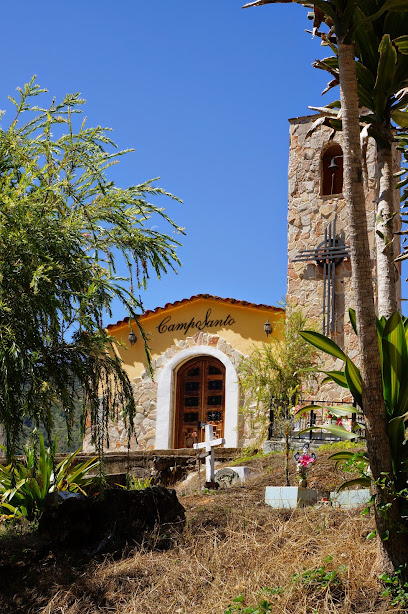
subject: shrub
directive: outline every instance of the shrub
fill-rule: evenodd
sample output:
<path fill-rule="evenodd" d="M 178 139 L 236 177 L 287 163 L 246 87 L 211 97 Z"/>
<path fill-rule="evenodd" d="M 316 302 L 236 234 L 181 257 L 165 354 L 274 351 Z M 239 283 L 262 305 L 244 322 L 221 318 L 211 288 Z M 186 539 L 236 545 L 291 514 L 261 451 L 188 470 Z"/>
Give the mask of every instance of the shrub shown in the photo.
<path fill-rule="evenodd" d="M 128 490 L 142 490 L 150 487 L 151 486 L 152 478 L 138 478 L 134 476 L 130 476 L 129 481 Z"/>
<path fill-rule="evenodd" d="M 86 476 L 89 472 L 96 469 L 99 465 L 99 461 L 95 457 L 82 463 L 74 464 L 75 459 L 80 449 L 70 454 L 55 466 L 54 462 L 57 445 L 57 438 L 56 436 L 52 448 L 46 448 L 41 433 L 39 439 L 39 452 L 38 457 L 35 445 L 28 446 L 22 460 L 13 459 L 9 465 L 5 466 L 0 465 L 0 513 L 9 518 L 23 516 L 32 519 L 42 510 L 45 498 L 48 493 L 64 490 L 86 494 L 83 489 L 91 483 L 95 478 Z"/>

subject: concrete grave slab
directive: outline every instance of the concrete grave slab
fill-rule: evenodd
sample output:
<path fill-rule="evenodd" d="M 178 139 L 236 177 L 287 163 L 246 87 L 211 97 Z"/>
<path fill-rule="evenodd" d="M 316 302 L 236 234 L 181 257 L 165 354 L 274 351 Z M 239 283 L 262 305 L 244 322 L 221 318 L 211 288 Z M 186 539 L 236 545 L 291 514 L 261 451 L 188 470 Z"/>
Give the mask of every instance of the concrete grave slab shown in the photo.
<path fill-rule="evenodd" d="M 323 497 L 321 492 L 313 489 L 303 488 L 295 486 L 283 487 L 267 486 L 265 492 L 265 501 L 266 505 L 279 509 L 294 509 L 298 507 L 302 507 L 315 504 Z"/>
<path fill-rule="evenodd" d="M 353 490 L 349 490 L 345 490 L 338 492 L 335 491 L 330 493 L 330 497 L 333 507 L 339 507 L 345 509 L 350 509 L 364 507 L 369 501 L 371 497 L 370 489 L 359 489 Z"/>

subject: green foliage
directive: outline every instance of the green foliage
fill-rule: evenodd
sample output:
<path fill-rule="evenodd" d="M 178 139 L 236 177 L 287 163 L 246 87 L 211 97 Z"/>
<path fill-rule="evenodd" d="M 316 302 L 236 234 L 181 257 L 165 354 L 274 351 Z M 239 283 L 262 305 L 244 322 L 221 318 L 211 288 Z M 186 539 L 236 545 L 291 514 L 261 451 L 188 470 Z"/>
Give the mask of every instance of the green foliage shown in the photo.
<path fill-rule="evenodd" d="M 102 448 L 109 417 L 121 411 L 130 435 L 132 431 L 135 405 L 130 381 L 115 350 L 115 341 L 102 326 L 102 319 L 110 314 L 111 301 L 119 300 L 139 327 L 137 315 L 140 305 L 133 295 L 133 282 L 144 288 L 151 272 L 159 276 L 179 264 L 175 249 L 179 244 L 172 236 L 153 231 L 147 225 L 150 217 L 160 217 L 175 232 L 182 231 L 160 208 L 147 200 L 162 195 L 176 198 L 153 184 L 154 180 L 124 188 L 117 186 L 108 176 L 109 169 L 126 151 L 117 151 L 106 127 L 87 128 L 84 120 L 77 125 L 76 118 L 84 102 L 78 94 L 67 94 L 61 102 L 52 101 L 47 107 L 34 105 L 32 101 L 46 94 L 33 79 L 11 99 L 17 111 L 9 125 L 0 131 L 0 422 L 4 429 L 8 459 L 15 453 L 24 423 L 29 418 L 37 427 L 42 423 L 50 441 L 52 428 L 52 411 L 55 406 L 63 412 L 70 431 L 76 403 L 80 402 L 83 420 L 87 411 L 94 431 L 98 433 L 97 447 Z M 122 262 L 129 268 L 128 280 L 117 275 L 117 267 Z"/>
<path fill-rule="evenodd" d="M 307 342 L 299 336 L 299 332 L 304 328 L 307 320 L 299 310 L 289 309 L 285 321 L 276 337 L 271 338 L 270 342 L 254 349 L 251 355 L 241 362 L 239 369 L 239 379 L 245 398 L 243 413 L 249 416 L 265 430 L 270 422 L 268 412 L 272 397 L 279 399 L 282 406 L 286 404 L 286 409 L 295 402 L 297 395 L 306 393 L 307 389 L 316 381 L 315 373 L 311 370 L 317 363 L 317 355 Z M 276 419 L 280 417 L 277 408 Z"/>
<path fill-rule="evenodd" d="M 346 441 L 341 441 L 325 444 L 319 446 L 319 452 L 330 452 L 334 450 L 354 450 L 361 449 L 363 444 L 362 442 L 357 442 L 353 440 L 348 440 Z"/>
<path fill-rule="evenodd" d="M 242 454 L 231 462 L 231 465 L 237 465 L 264 457 L 274 453 L 274 452 L 265 453 L 257 448 L 252 446 L 242 449 Z"/>
<path fill-rule="evenodd" d="M 408 121 L 408 54 L 407 45 L 408 17 L 407 6 L 398 6 L 398 12 L 383 11 L 373 19 L 367 19 L 371 12 L 384 4 L 381 0 L 373 0 L 363 3 L 355 3 L 353 19 L 355 24 L 352 34 L 356 59 L 356 69 L 360 111 L 360 124 L 365 127 L 362 131 L 363 150 L 367 147 L 368 137 L 374 137 L 378 149 L 390 150 L 396 139 L 404 157 L 408 161 L 408 141 L 407 137 Z M 330 80 L 323 94 L 340 84 L 338 54 L 336 43 L 331 36 L 330 46 L 335 55 L 314 62 L 314 66 L 329 73 Z M 342 130 L 340 104 L 337 100 L 319 110 L 325 116 L 316 120 L 315 127 L 325 124 L 336 130 Z M 402 179 L 395 187 L 403 189 L 401 201 L 406 202 L 408 198 L 408 169 L 404 166 L 398 174 Z M 384 227 L 392 223 L 392 218 L 383 220 L 380 211 L 377 220 L 377 234 L 385 240 Z M 405 248 L 399 257 L 400 261 L 408 258 L 408 250 Z M 407 223 L 405 208 L 407 204 L 403 206 L 402 222 Z M 322 33 L 318 33 L 326 45 L 327 37 Z M 391 202 L 389 211 L 393 211 L 394 207 Z M 404 231 L 400 234 L 408 235 L 408 231 Z M 391 190 L 390 198 L 394 198 Z"/>
<path fill-rule="evenodd" d="M 347 473 L 357 473 L 359 477 L 348 480 L 341 484 L 338 491 L 358 485 L 368 488 L 373 484 L 369 470 L 369 459 L 366 451 L 360 451 L 356 452 L 344 450 L 334 454 L 329 457 L 330 460 L 334 460 L 336 468 L 340 465 L 342 470 Z"/>
<path fill-rule="evenodd" d="M 300 584 L 307 590 L 315 590 L 339 587 L 342 583 L 342 577 L 346 572 L 348 568 L 344 565 L 340 565 L 335 569 L 327 569 L 326 565 L 322 565 L 321 567 L 303 571 L 292 576 L 292 582 Z M 286 588 L 278 586 L 279 587 L 267 587 L 259 591 L 258 595 L 260 599 L 256 605 L 244 605 L 245 597 L 243 592 L 236 597 L 224 612 L 224 614 L 266 614 L 276 610 L 276 605 L 268 601 L 275 595 L 281 595 Z M 328 555 L 324 562 L 331 563 L 334 557 Z"/>
<path fill-rule="evenodd" d="M 357 82 L 360 108 L 365 110 L 361 114 L 360 121 L 365 127 L 364 137 L 372 136 L 380 147 L 390 148 L 394 137 L 391 131 L 391 120 L 395 123 L 404 134 L 408 125 L 408 114 L 406 110 L 408 103 L 407 81 L 408 65 L 408 54 L 405 34 L 408 27 L 407 5 L 385 9 L 385 3 L 381 0 L 370 1 L 349 3 L 347 18 L 355 27 L 349 29 L 349 34 L 352 38 L 356 59 Z M 317 20 L 315 14 L 310 14 L 314 19 L 314 33 L 322 39 L 323 44 L 330 47 L 334 55 L 314 62 L 314 66 L 329 73 L 330 80 L 323 94 L 340 84 L 337 42 L 334 32 L 326 33 L 317 30 L 325 22 L 330 30 L 323 8 L 323 12 Z M 340 102 L 337 100 L 319 110 L 325 115 L 316 125 L 326 124 L 337 130 L 343 128 L 339 114 Z M 339 19 L 344 20 L 346 16 L 341 9 L 339 1 L 334 3 L 339 10 Z M 381 7 L 380 12 L 375 10 Z"/>
<path fill-rule="evenodd" d="M 362 474 L 366 475 L 368 466 L 368 457 L 366 451 L 360 450 L 358 452 L 354 452 L 349 450 L 344 450 L 340 452 L 337 452 L 329 457 L 329 459 L 336 461 L 335 464 L 336 469 L 340 464 L 343 471 L 347 472 L 351 472 L 355 473 L 357 471 Z"/>
<path fill-rule="evenodd" d="M 406 581 L 407 575 L 407 564 L 406 564 L 396 569 L 394 573 L 390 575 L 385 573 L 380 576 L 380 578 L 386 586 L 386 587 L 382 594 L 385 596 L 390 596 L 392 600 L 391 605 L 400 607 L 401 608 L 408 608 L 408 582 Z"/>
<path fill-rule="evenodd" d="M 366 20 L 369 2 L 365 5 L 355 6 L 354 20 L 358 25 L 353 32 L 354 46 L 357 60 L 356 67 L 360 107 L 367 110 L 361 116 L 361 122 L 367 126 L 369 136 L 373 136 L 382 147 L 389 137 L 385 130 L 392 120 L 404 130 L 408 126 L 406 108 L 408 100 L 407 92 L 403 90 L 407 85 L 408 56 L 406 51 L 405 38 L 400 36 L 401 32 L 407 32 L 408 16 L 406 12 L 397 14 L 384 13 L 376 19 L 371 21 Z M 339 84 L 339 70 L 336 44 L 331 40 L 331 47 L 335 55 L 315 62 L 314 67 L 327 71 L 332 77 L 325 91 L 326 92 Z M 328 106 L 332 110 L 331 117 L 336 117 L 333 104 Z M 334 127 L 338 127 L 331 119 L 328 123 Z M 371 7 L 376 1 L 372 0 Z"/>
<path fill-rule="evenodd" d="M 228 607 L 223 614 L 266 614 L 272 611 L 272 604 L 262 598 L 258 605 L 254 606 L 246 606 L 243 604 L 244 598 L 244 594 L 241 594 L 232 600 L 234 601 Z"/>
<path fill-rule="evenodd" d="M 406 508 L 407 500 L 404 494 L 408 477 L 408 451 L 406 431 L 408 419 L 408 347 L 408 320 L 402 318 L 399 313 L 394 313 L 389 319 L 383 318 L 377 320 L 377 331 L 380 350 L 383 391 L 388 427 L 388 434 L 390 442 L 395 483 L 391 486 L 387 485 L 399 500 L 401 513 Z M 345 356 L 345 368 L 344 372 L 350 391 L 357 402 L 361 399 L 362 385 L 360 371 L 349 358 Z M 311 344 L 320 349 L 327 350 L 327 344 L 321 344 L 319 338 L 306 332 L 300 334 L 308 339 Z M 345 438 L 358 437 L 357 433 L 349 433 L 342 427 L 336 426 L 336 433 Z M 340 460 L 340 454 L 350 459 L 353 454 L 345 452 L 333 456 L 336 460 Z M 368 484 L 368 476 L 361 475 L 361 483 Z M 320 427 L 333 432 L 334 426 L 324 425 Z M 351 321 L 355 320 L 355 313 L 351 310 Z M 346 369 L 352 364 L 352 376 L 351 369 Z M 368 459 L 365 453 L 363 459 Z"/>
<path fill-rule="evenodd" d="M 283 593 L 284 592 L 284 588 L 279 586 L 277 587 L 267 587 L 263 589 L 259 592 L 259 594 L 263 594 L 267 596 L 278 595 Z"/>
<path fill-rule="evenodd" d="M 290 485 L 289 471 L 290 439 L 294 424 L 293 408 L 300 393 L 306 393 L 306 387 L 311 385 L 316 379 L 313 368 L 317 363 L 317 355 L 299 333 L 306 323 L 306 319 L 300 310 L 288 309 L 285 322 L 280 331 L 280 335 L 272 338 L 270 342 L 254 349 L 251 355 L 240 363 L 238 374 L 244 397 L 244 405 L 241 411 L 250 418 L 253 428 L 256 424 L 259 440 L 264 439 L 269 423 L 269 410 L 273 408 L 274 414 L 274 433 L 278 433 L 285 438 L 285 468 L 286 486 Z"/>
<path fill-rule="evenodd" d="M 134 476 L 129 476 L 129 483 L 127 487 L 128 490 L 142 490 L 150 487 L 151 486 L 152 478 L 138 478 Z"/>
<path fill-rule="evenodd" d="M 72 492 L 81 492 L 85 494 L 83 489 L 94 481 L 94 477 L 87 477 L 90 471 L 94 471 L 98 468 L 99 462 L 96 458 L 90 459 L 82 463 L 75 464 L 75 459 L 80 450 L 73 452 L 56 465 L 54 461 L 57 445 L 57 438 L 55 438 L 52 448 L 46 448 L 41 433 L 39 439 L 39 449 L 38 454 L 34 444 L 26 448 L 25 457 L 21 461 L 14 458 L 10 464 L 6 466 L 0 465 L 0 513 L 14 517 L 24 516 L 32 520 L 42 509 L 45 497 L 48 493 L 65 490 Z"/>
<path fill-rule="evenodd" d="M 52 425 L 52 433 L 53 437 L 49 439 L 46 429 L 40 424 L 37 428 L 31 419 L 24 420 L 23 430 L 18 450 L 18 454 L 23 453 L 26 446 L 30 444 L 32 437 L 33 430 L 36 429 L 43 437 L 46 446 L 52 446 L 53 439 L 57 438 L 57 454 L 64 454 L 75 451 L 82 446 L 83 435 L 81 427 L 81 417 L 82 409 L 81 404 L 78 399 L 75 404 L 70 427 L 70 437 L 68 438 L 66 415 L 64 411 L 61 407 L 54 406 L 51 410 Z"/>
<path fill-rule="evenodd" d="M 341 577 L 347 571 L 347 567 L 345 565 L 341 565 L 336 569 L 328 570 L 324 564 L 323 566 L 304 571 L 300 573 L 297 573 L 292 576 L 292 581 L 296 583 L 300 583 L 309 589 L 318 589 L 336 586 L 340 585 L 342 582 Z M 329 556 L 324 560 L 327 562 L 331 561 L 333 557 Z"/>

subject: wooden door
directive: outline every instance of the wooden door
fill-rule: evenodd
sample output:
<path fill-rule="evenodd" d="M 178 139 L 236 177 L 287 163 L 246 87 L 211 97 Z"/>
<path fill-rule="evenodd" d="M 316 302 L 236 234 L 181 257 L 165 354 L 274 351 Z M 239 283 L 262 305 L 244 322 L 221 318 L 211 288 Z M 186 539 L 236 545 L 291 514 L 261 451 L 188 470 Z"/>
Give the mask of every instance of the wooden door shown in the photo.
<path fill-rule="evenodd" d="M 225 367 L 219 360 L 209 357 L 199 357 L 191 360 L 180 369 L 177 375 L 175 434 L 175 448 L 192 448 L 194 443 L 204 441 L 204 428 L 200 426 L 202 423 L 213 424 L 215 438 L 224 437 L 225 393 Z"/>

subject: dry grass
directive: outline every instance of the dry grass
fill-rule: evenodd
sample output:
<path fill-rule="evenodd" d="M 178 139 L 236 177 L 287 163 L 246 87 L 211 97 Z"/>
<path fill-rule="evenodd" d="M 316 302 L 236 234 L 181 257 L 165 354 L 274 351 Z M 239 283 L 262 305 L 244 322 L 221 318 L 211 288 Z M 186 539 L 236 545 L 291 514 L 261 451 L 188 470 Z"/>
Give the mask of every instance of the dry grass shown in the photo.
<path fill-rule="evenodd" d="M 333 614 L 397 612 L 381 594 L 382 588 L 378 578 L 380 570 L 376 540 L 367 541 L 366 536 L 373 527 L 373 520 L 356 512 L 341 512 L 326 507 L 299 509 L 292 512 L 272 510 L 263 505 L 264 480 L 275 481 L 271 474 L 265 477 L 263 463 L 258 463 L 258 474 L 249 486 L 207 494 L 192 494 L 182 497 L 188 520 L 185 532 L 174 548 L 164 552 L 144 549 L 119 560 L 107 559 L 102 562 L 83 563 L 75 562 L 71 570 L 67 561 L 52 559 L 44 564 L 36 582 L 25 589 L 20 583 L 20 591 L 26 593 L 19 602 L 10 597 L 1 604 L 2 614 L 22 612 L 41 614 L 195 614 L 223 614 L 231 600 L 243 592 L 245 605 L 254 605 L 265 597 L 272 605 L 271 613 L 288 614 Z M 318 580 L 293 581 L 293 575 L 324 566 L 327 571 L 338 571 L 338 581 L 325 586 Z M 264 588 L 275 589 L 270 595 L 259 597 L 259 591 Z M 329 479 L 338 481 L 334 473 Z"/>

